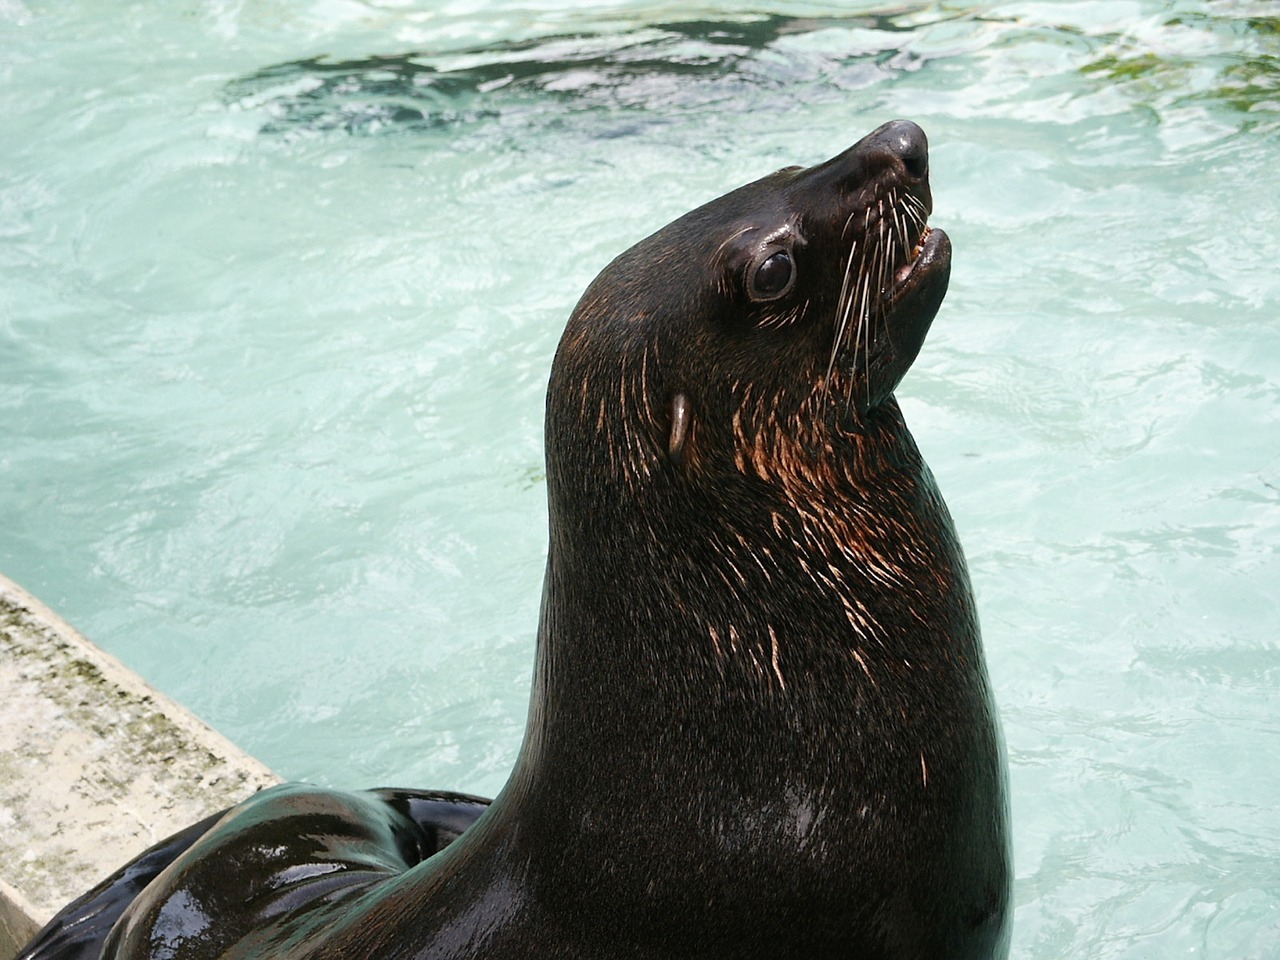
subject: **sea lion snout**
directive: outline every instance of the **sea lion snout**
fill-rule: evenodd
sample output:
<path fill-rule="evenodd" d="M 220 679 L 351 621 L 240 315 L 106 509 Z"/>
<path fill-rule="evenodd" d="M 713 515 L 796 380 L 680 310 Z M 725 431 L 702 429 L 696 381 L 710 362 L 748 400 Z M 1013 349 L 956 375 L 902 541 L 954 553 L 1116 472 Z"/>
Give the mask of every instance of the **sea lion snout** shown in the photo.
<path fill-rule="evenodd" d="M 918 124 L 905 120 L 893 120 L 881 125 L 830 161 L 814 169 L 824 178 L 834 176 L 843 189 L 851 191 L 897 189 L 915 197 L 927 212 L 933 208 L 929 180 L 929 153 L 927 136 Z"/>
<path fill-rule="evenodd" d="M 894 120 L 883 124 L 856 142 L 833 161 L 847 167 L 851 165 L 857 176 L 876 177 L 887 175 L 896 182 L 927 184 L 929 168 L 927 135 L 917 123 L 906 120 Z"/>
<path fill-rule="evenodd" d="M 887 166 L 900 166 L 901 170 L 907 177 L 923 181 L 928 177 L 928 142 L 926 134 L 920 126 L 911 121 L 895 120 L 884 124 L 865 137 L 858 146 Z"/>

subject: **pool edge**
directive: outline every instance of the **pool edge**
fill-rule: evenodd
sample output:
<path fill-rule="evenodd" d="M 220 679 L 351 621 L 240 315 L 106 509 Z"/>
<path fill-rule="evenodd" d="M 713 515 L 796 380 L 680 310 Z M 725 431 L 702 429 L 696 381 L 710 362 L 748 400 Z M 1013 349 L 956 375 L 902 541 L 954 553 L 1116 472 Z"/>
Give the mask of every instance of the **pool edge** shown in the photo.
<path fill-rule="evenodd" d="M 0 573 L 0 726 L 6 745 L 0 751 L 0 960 L 12 960 L 19 948 L 63 906 L 148 847 L 186 825 L 280 781 L 275 773 L 93 644 L 32 595 Z"/>

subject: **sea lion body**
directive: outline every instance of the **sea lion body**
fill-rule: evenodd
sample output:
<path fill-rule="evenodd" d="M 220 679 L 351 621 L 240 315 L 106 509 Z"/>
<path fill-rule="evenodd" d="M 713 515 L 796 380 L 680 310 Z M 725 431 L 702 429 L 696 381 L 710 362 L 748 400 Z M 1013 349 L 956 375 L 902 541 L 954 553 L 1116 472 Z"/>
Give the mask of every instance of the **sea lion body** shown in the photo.
<path fill-rule="evenodd" d="M 780 171 L 692 211 L 618 257 L 590 286 L 570 318 L 550 375 L 546 423 L 550 539 L 530 714 L 522 750 L 507 786 L 469 830 L 436 854 L 386 808 L 386 797 L 292 787 L 255 796 L 199 837 L 123 909 L 101 953 L 108 958 L 530 958 L 992 958 L 1007 954 L 1010 868 L 1002 751 L 964 559 L 946 508 L 892 394 L 918 351 L 948 285 L 950 242 L 924 225 L 930 205 L 925 137 L 913 123 L 887 124 L 821 166 Z"/>

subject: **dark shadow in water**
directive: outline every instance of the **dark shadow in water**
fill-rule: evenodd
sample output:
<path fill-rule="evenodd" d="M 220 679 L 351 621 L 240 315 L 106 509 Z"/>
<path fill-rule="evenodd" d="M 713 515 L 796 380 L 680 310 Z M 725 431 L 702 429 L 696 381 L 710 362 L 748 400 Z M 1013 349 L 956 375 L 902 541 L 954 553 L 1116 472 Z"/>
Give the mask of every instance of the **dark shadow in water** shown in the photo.
<path fill-rule="evenodd" d="M 276 65 L 230 82 L 224 90 L 229 106 L 263 113 L 262 133 L 288 137 L 330 133 L 364 135 L 453 129 L 462 124 L 499 119 L 523 129 L 531 124 L 560 123 L 578 111 L 607 111 L 611 122 L 592 125 L 591 137 L 627 136 L 665 122 L 682 111 L 742 115 L 756 110 L 787 111 L 796 102 L 824 96 L 845 96 L 925 65 L 929 59 L 969 53 L 963 41 L 946 52 L 921 53 L 904 40 L 920 24 L 919 7 L 896 6 L 876 12 L 827 17 L 764 16 L 644 25 L 628 31 L 567 34 L 450 52 L 418 52 L 342 61 L 319 57 Z M 1053 21 L 1025 23 L 998 10 L 931 9 L 925 21 L 976 19 L 1000 25 L 1004 46 L 1042 38 L 1045 30 L 1076 40 L 1088 51 L 1078 70 L 1092 82 L 1111 85 L 1158 114 L 1188 101 L 1209 102 L 1270 119 L 1280 92 L 1280 18 L 1242 18 L 1232 13 L 1171 14 L 1155 30 L 1139 35 L 1083 32 L 1078 26 Z M 1195 46 L 1159 39 L 1188 31 L 1202 32 L 1211 56 L 1172 54 Z M 787 44 L 785 37 L 831 30 L 833 39 L 811 44 Z M 1214 72 L 1209 83 L 1188 84 L 1207 66 Z M 1242 54 L 1232 40 L 1249 38 L 1251 52 Z"/>
<path fill-rule="evenodd" d="M 634 116 L 640 110 L 722 102 L 730 110 L 747 90 L 817 82 L 841 89 L 858 89 L 918 64 L 918 59 L 893 47 L 875 54 L 828 57 L 778 46 L 782 37 L 834 28 L 905 34 L 911 28 L 900 24 L 901 8 L 873 15 L 826 18 L 771 16 L 748 20 L 702 20 L 647 26 L 631 32 L 563 35 L 440 54 L 418 52 L 339 62 L 320 57 L 271 66 L 226 85 L 226 100 L 234 106 L 264 111 L 269 118 L 261 129 L 266 134 L 422 132 L 533 110 L 550 97 L 563 108 L 633 111 L 632 124 L 613 125 L 614 136 L 658 120 Z"/>

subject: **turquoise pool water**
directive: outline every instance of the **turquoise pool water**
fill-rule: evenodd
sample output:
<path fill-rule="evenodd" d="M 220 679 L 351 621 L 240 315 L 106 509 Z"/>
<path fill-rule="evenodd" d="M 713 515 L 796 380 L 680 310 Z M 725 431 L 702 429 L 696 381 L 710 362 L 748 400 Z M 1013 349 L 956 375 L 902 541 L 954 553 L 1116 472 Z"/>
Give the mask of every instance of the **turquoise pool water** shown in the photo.
<path fill-rule="evenodd" d="M 394 783 L 496 792 L 512 761 L 523 729 L 545 541 L 540 412 L 550 358 L 564 320 L 583 287 L 614 254 L 688 208 L 784 164 L 821 161 L 891 116 L 917 119 L 932 139 L 935 215 L 956 246 L 951 293 L 899 398 L 953 510 L 970 558 L 1010 754 L 1017 867 L 1015 957 L 1280 957 L 1280 238 L 1280 21 L 1272 5 L 1231 2 L 956 3 L 926 6 L 800 3 L 353 2 L 0 2 L 0 567 L 133 667 L 288 777 L 346 786 Z"/>

